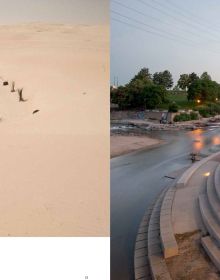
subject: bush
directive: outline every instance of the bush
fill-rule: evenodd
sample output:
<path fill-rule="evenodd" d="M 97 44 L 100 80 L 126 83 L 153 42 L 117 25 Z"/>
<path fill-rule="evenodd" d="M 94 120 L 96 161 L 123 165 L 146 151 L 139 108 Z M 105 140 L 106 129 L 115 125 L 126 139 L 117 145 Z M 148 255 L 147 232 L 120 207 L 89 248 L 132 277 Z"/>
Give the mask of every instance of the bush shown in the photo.
<path fill-rule="evenodd" d="M 208 107 L 206 106 L 200 106 L 202 107 L 198 107 L 197 110 L 198 110 L 200 115 L 203 117 L 210 117 L 211 115 L 210 116 L 210 111 Z"/>
<path fill-rule="evenodd" d="M 182 113 L 178 115 L 177 114 L 174 118 L 174 122 L 180 122 L 184 121 L 197 120 L 199 117 L 198 113 L 194 112 L 190 112 L 190 114 L 186 113 Z"/>
<path fill-rule="evenodd" d="M 191 118 L 190 114 L 185 113 L 181 113 L 181 114 L 175 116 L 174 118 L 174 122 L 188 121 L 192 119 Z"/>
<path fill-rule="evenodd" d="M 173 120 L 175 122 L 179 122 L 180 120 L 180 115 L 176 115 Z"/>
<path fill-rule="evenodd" d="M 194 112 L 190 112 L 190 116 L 191 120 L 198 120 L 199 118 L 199 117 L 198 113 Z"/>
<path fill-rule="evenodd" d="M 216 115 L 216 114 L 220 114 L 220 105 L 215 103 L 208 103 L 207 106 L 209 107 L 210 111 L 210 113 L 212 113 Z"/>
<path fill-rule="evenodd" d="M 209 117 L 214 116 L 218 114 L 220 114 L 220 104 L 213 103 L 209 103 L 203 106 L 199 106 L 195 109 L 199 111 L 199 112 L 202 117 Z"/>
<path fill-rule="evenodd" d="M 169 112 L 173 112 L 174 113 L 178 112 L 179 107 L 178 106 L 174 101 L 173 103 L 169 105 L 168 110 Z"/>

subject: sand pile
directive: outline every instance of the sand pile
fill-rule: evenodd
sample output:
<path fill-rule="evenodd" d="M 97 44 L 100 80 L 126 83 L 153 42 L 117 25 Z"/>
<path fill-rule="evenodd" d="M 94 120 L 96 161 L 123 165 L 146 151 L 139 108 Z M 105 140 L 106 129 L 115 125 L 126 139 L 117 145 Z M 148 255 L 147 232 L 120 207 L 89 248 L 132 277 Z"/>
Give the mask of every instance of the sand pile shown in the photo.
<path fill-rule="evenodd" d="M 108 163 L 108 129 L 109 117 L 105 105 L 108 101 L 109 91 L 108 26 L 81 26 L 38 24 L 24 24 L 16 26 L 0 26 L 0 77 L 4 80 L 15 81 L 15 88 L 23 88 L 23 95 L 27 102 L 18 102 L 18 92 L 10 92 L 11 86 L 2 86 L 0 80 L 0 150 L 0 236 L 26 236 L 106 236 L 109 232 L 108 207 Z"/>

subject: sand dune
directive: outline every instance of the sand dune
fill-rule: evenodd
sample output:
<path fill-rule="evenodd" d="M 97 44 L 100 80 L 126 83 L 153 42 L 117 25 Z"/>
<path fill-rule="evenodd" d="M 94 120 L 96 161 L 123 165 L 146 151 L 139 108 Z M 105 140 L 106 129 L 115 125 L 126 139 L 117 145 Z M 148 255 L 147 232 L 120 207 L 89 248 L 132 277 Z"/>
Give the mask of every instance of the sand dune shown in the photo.
<path fill-rule="evenodd" d="M 109 35 L 107 26 L 81 26 L 42 24 L 36 23 L 6 26 L 0 26 L 0 76 L 4 80 L 15 81 L 15 88 L 23 88 L 23 94 L 27 102 L 18 102 L 18 93 L 10 93 L 10 86 L 2 86 L 0 81 L 0 193 L 0 236 L 109 236 L 109 206 L 108 165 L 109 135 L 108 130 L 109 116 L 105 106 L 108 102 L 109 59 L 108 54 Z M 40 110 L 35 114 L 31 114 L 35 110 Z"/>

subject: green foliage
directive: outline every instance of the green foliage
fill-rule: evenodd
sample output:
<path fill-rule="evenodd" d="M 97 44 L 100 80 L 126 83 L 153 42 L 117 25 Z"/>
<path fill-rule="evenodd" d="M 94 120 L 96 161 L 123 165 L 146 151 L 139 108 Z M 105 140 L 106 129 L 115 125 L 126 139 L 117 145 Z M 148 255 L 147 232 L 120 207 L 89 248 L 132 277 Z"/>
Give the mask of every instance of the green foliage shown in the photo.
<path fill-rule="evenodd" d="M 211 80 L 211 76 L 206 72 L 203 72 L 201 76 L 200 75 L 200 79 L 207 80 Z"/>
<path fill-rule="evenodd" d="M 203 117 L 210 117 L 211 116 L 209 108 L 206 106 L 201 106 L 196 109 L 200 112 L 198 113 Z"/>
<path fill-rule="evenodd" d="M 179 79 L 177 83 L 178 87 L 184 90 L 186 90 L 188 88 L 189 84 L 189 75 L 187 74 L 181 74 Z"/>
<path fill-rule="evenodd" d="M 110 93 L 110 97 L 111 103 L 113 103 L 118 104 L 120 109 L 124 109 L 128 107 L 129 107 L 129 97 L 128 92 L 126 88 L 127 87 L 121 86 L 116 89 L 112 88 L 111 87 Z"/>
<path fill-rule="evenodd" d="M 166 91 L 164 87 L 163 86 L 151 85 L 146 87 L 145 87 L 144 91 L 144 95 L 145 103 L 146 108 L 150 109 L 154 109 L 155 108 L 159 105 L 166 101 Z"/>
<path fill-rule="evenodd" d="M 214 81 L 213 81 L 206 79 L 198 79 L 193 81 L 188 90 L 188 100 L 196 100 L 198 99 L 204 102 L 210 101 L 213 102 L 220 96 L 220 88 L 219 84 Z"/>
<path fill-rule="evenodd" d="M 173 102 L 177 104 L 180 110 L 181 109 L 193 109 L 195 106 L 195 102 L 193 101 L 188 101 L 187 98 L 187 92 L 183 91 L 179 91 L 174 93 L 172 90 L 167 92 L 166 98 L 168 102 L 162 104 L 158 107 L 160 108 L 166 110 L 164 109 L 169 109 L 169 105 L 173 103 Z"/>
<path fill-rule="evenodd" d="M 181 113 L 181 114 L 175 116 L 174 118 L 174 122 L 188 121 L 191 120 L 190 114 L 185 113 Z"/>
<path fill-rule="evenodd" d="M 128 96 L 128 102 L 130 107 L 132 108 L 136 108 L 145 107 L 145 88 L 147 88 L 154 84 L 152 82 L 152 81 L 145 79 L 133 79 L 130 83 L 125 86 Z"/>
<path fill-rule="evenodd" d="M 196 73 L 192 72 L 193 73 L 189 74 L 189 85 L 193 83 L 195 81 L 199 79 L 199 77 Z"/>
<path fill-rule="evenodd" d="M 199 116 L 197 112 L 192 112 L 194 111 L 190 112 L 190 119 L 193 120 L 198 120 L 199 118 Z"/>
<path fill-rule="evenodd" d="M 166 70 L 162 72 L 158 72 L 154 73 L 153 78 L 153 80 L 154 84 L 163 86 L 167 89 L 171 88 L 173 86 L 173 82 L 172 75 L 168 70 Z"/>
<path fill-rule="evenodd" d="M 160 72 L 156 72 L 153 76 L 153 80 L 148 68 L 142 68 L 131 80 L 127 85 L 116 88 L 111 87 L 110 91 L 111 95 L 111 102 L 119 105 L 119 108 L 124 109 L 140 108 L 143 109 L 152 109 L 156 108 L 167 109 L 175 113 L 178 108 L 183 109 L 194 109 L 198 105 L 196 101 L 200 99 L 200 110 L 204 116 L 209 116 L 217 113 L 218 109 L 217 107 L 213 105 L 219 99 L 220 101 L 220 85 L 214 81 L 212 81 L 210 75 L 206 72 L 203 73 L 200 78 L 194 72 L 190 74 L 182 74 L 174 90 L 165 90 L 173 85 L 171 73 L 167 70 Z M 207 102 L 212 103 L 212 105 L 208 105 Z M 185 89 L 181 90 L 178 89 Z"/>
<path fill-rule="evenodd" d="M 198 110 L 200 115 L 203 117 L 209 117 L 214 116 L 218 114 L 220 114 L 220 104 L 214 103 L 207 103 L 207 104 L 202 106 L 198 106 L 196 109 Z"/>
<path fill-rule="evenodd" d="M 131 108 L 143 108 L 153 109 L 160 104 L 166 101 L 166 94 L 167 94 L 166 90 L 163 86 L 155 85 L 151 79 L 151 76 L 148 69 L 144 68 L 128 83 L 124 86 L 121 86 L 117 89 L 111 88 L 111 102 L 118 104 L 120 109 Z"/>
<path fill-rule="evenodd" d="M 214 115 L 219 114 L 220 114 L 220 104 L 218 103 L 207 103 L 207 105 L 210 111 L 214 113 L 212 114 L 216 114 Z"/>
<path fill-rule="evenodd" d="M 174 122 L 180 122 L 184 121 L 197 120 L 199 117 L 197 113 L 195 112 L 190 112 L 190 114 L 186 113 L 182 113 L 178 115 L 177 114 L 174 118 Z"/>
<path fill-rule="evenodd" d="M 134 82 L 136 80 L 149 81 L 147 82 L 152 81 L 152 75 L 150 73 L 148 68 L 142 68 L 133 78 L 130 82 Z"/>
<path fill-rule="evenodd" d="M 174 102 L 170 104 L 168 108 L 169 113 L 170 112 L 175 112 L 173 113 L 178 112 L 179 106 Z"/>
<path fill-rule="evenodd" d="M 192 72 L 191 74 L 181 74 L 177 84 L 181 89 L 186 90 L 188 89 L 191 84 L 195 81 L 199 79 L 198 75 L 196 73 Z"/>

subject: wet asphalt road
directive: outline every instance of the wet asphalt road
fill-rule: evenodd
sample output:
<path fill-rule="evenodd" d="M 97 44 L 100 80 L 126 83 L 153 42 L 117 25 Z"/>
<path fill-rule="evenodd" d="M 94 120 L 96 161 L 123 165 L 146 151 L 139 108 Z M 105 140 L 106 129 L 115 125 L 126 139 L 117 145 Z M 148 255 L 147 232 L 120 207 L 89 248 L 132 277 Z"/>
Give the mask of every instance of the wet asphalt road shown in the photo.
<path fill-rule="evenodd" d="M 140 222 L 145 211 L 150 204 L 171 179 L 165 178 L 170 172 L 180 169 L 191 164 L 189 157 L 189 153 L 196 148 L 200 149 L 220 142 L 220 128 L 211 128 L 207 131 L 179 132 L 151 132 L 152 137 L 158 137 L 166 141 L 166 144 L 150 150 L 138 152 L 115 158 L 111 160 L 111 280 L 134 280 L 133 263 L 133 253 L 137 230 Z M 199 142 L 195 143 L 194 139 L 199 139 Z M 199 144 L 199 148 L 194 146 Z"/>

